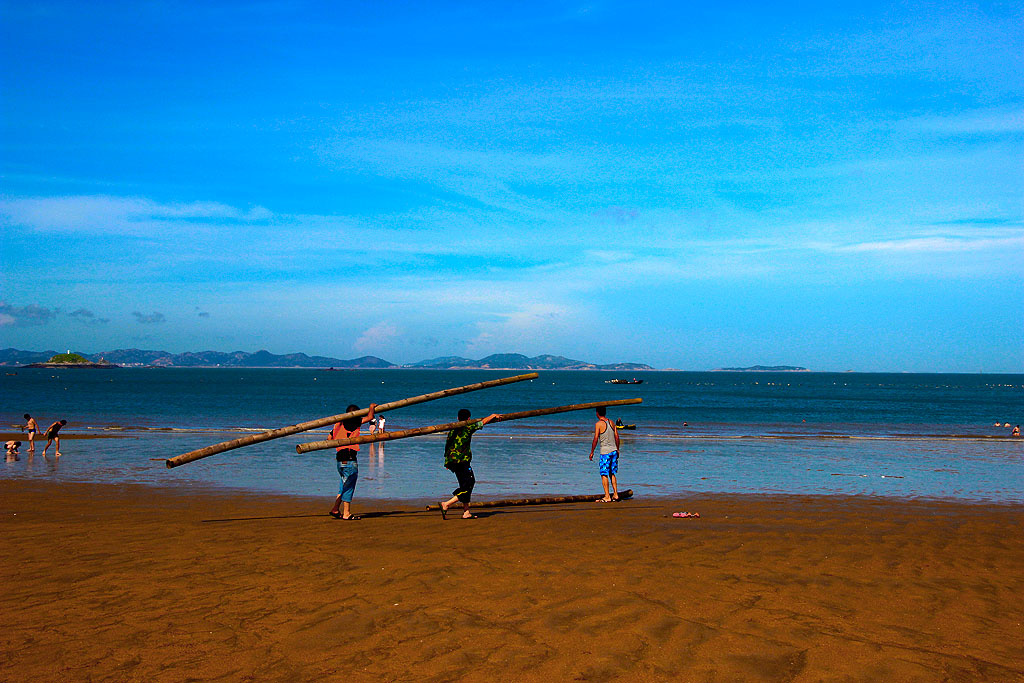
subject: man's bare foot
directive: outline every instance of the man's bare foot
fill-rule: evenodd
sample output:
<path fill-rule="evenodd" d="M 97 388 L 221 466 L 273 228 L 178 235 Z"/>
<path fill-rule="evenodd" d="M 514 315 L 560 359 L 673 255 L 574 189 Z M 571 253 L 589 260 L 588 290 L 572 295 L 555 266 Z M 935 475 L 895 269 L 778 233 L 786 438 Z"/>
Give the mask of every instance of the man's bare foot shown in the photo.
<path fill-rule="evenodd" d="M 479 516 L 467 512 L 463 514 L 462 519 L 475 519 Z"/>
<path fill-rule="evenodd" d="M 63 454 L 59 451 L 55 453 L 55 456 L 59 457 Z"/>

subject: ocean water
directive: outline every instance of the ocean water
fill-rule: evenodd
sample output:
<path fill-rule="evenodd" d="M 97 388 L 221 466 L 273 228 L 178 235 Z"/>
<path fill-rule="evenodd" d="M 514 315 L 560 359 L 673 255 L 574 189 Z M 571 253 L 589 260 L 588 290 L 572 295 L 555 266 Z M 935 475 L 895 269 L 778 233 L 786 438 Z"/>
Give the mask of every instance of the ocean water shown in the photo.
<path fill-rule="evenodd" d="M 600 372 L 542 372 L 535 380 L 443 399 L 387 413 L 389 431 L 453 421 L 459 408 L 468 406 L 475 416 L 618 398 L 643 398 L 644 404 L 609 410 L 609 416 L 638 426 L 622 433 L 619 485 L 648 497 L 710 492 L 865 495 L 904 498 L 935 498 L 1014 503 L 1024 503 L 1024 439 L 1011 439 L 1002 424 L 1024 422 L 1024 375 L 762 373 L 754 374 L 665 372 L 636 373 L 643 385 L 606 385 L 613 375 Z M 250 446 L 168 471 L 164 459 L 251 431 L 270 429 L 343 412 L 349 403 L 366 406 L 521 372 L 517 371 L 333 371 L 297 369 L 161 369 L 69 370 L 21 369 L 0 377 L 0 418 L 6 432 L 18 427 L 23 413 L 32 413 L 44 429 L 52 420 L 68 419 L 67 433 L 110 433 L 121 439 L 64 440 L 62 459 L 23 456 L 0 467 L 0 476 L 219 488 L 332 497 L 338 482 L 331 450 L 296 455 L 295 444 L 324 438 L 324 430 Z M 490 425 L 473 437 L 478 498 L 600 492 L 596 463 L 588 462 L 593 410 Z M 456 482 L 442 466 L 443 434 L 361 447 L 358 498 L 433 500 L 448 496 Z"/>

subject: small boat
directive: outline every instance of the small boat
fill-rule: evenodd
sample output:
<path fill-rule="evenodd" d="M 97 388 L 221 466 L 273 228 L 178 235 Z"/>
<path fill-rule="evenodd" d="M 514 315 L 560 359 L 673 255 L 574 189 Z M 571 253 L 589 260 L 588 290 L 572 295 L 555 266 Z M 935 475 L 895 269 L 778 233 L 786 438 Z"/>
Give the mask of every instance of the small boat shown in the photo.
<path fill-rule="evenodd" d="M 644 380 L 635 378 L 631 380 L 619 379 L 606 380 L 605 383 L 614 384 L 642 384 Z"/>
<path fill-rule="evenodd" d="M 620 430 L 636 430 L 636 424 L 626 424 L 622 425 L 616 425 L 616 428 Z"/>

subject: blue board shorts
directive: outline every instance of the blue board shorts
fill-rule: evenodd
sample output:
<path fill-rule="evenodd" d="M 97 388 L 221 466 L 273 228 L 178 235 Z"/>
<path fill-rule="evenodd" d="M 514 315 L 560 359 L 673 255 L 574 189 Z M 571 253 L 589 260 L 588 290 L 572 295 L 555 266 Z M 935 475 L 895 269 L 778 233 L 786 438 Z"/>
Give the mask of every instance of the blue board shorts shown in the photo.
<path fill-rule="evenodd" d="M 611 476 L 617 474 L 618 452 L 617 450 L 609 453 L 600 454 L 599 471 L 601 476 Z"/>

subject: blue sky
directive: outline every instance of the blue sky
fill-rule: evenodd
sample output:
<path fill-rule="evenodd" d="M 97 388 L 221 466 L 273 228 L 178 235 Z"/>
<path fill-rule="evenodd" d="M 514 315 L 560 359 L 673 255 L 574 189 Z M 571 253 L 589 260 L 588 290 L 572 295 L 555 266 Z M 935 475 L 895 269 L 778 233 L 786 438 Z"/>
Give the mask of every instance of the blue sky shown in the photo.
<path fill-rule="evenodd" d="M 0 345 L 26 348 L 302 351 L 346 358 L 372 353 L 398 363 L 445 355 L 482 356 L 493 352 L 553 353 L 596 362 L 634 361 L 693 371 L 731 365 L 792 364 L 819 370 L 1024 372 L 1024 14 L 1019 3 L 796 3 L 768 8 L 756 3 L 185 3 L 165 2 L 0 2 L 0 221 L 3 249 L 0 301 Z"/>

